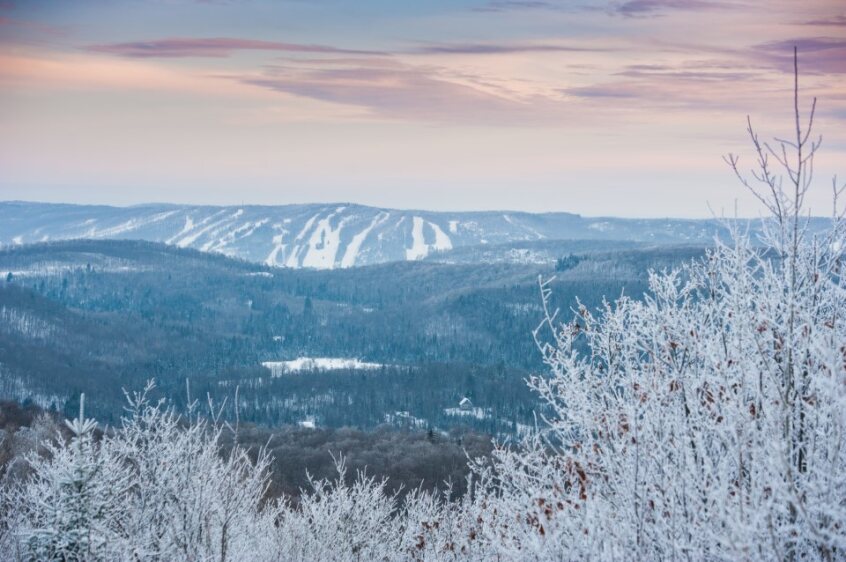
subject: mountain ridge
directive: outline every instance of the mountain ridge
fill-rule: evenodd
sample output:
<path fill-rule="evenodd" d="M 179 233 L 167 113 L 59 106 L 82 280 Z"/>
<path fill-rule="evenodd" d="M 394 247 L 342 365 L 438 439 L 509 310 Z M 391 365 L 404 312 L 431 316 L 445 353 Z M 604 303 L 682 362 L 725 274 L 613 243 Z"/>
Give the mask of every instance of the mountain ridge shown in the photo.
<path fill-rule="evenodd" d="M 725 226 L 715 219 L 628 219 L 609 217 L 588 217 L 566 212 L 531 213 L 519 211 L 441 211 L 403 210 L 354 204 L 311 204 L 218 206 L 153 203 L 124 207 L 17 201 L 0 202 L 0 245 L 6 246 L 66 239 L 138 239 L 218 253 L 276 267 L 331 269 L 400 261 L 449 258 L 451 252 L 477 247 L 484 248 L 549 240 L 595 240 L 661 244 L 708 243 L 725 234 Z"/>

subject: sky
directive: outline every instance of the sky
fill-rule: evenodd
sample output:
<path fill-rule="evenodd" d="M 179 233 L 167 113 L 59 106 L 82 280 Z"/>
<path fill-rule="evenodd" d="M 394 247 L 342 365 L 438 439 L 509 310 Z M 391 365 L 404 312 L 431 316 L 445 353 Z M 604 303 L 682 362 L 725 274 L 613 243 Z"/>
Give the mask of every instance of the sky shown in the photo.
<path fill-rule="evenodd" d="M 802 107 L 819 98 L 815 128 L 825 138 L 816 164 L 817 183 L 808 200 L 815 215 L 830 213 L 831 174 L 846 176 L 846 11 L 843 0 L 419 0 L 0 0 L 0 199 L 126 205 L 149 202 L 274 205 L 313 202 L 350 202 L 384 207 L 447 210 L 569 211 L 591 216 L 662 217 L 758 216 L 762 212 L 721 159 L 728 152 L 741 154 L 741 169 L 754 164 L 746 129 L 747 114 L 762 138 L 792 135 L 792 46 L 799 48 Z"/>

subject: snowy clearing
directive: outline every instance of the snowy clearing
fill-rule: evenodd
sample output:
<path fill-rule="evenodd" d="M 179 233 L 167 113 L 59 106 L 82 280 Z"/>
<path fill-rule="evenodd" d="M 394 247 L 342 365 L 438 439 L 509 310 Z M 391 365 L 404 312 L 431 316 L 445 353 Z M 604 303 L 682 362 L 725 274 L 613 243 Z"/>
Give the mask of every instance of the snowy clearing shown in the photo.
<path fill-rule="evenodd" d="M 286 361 L 277 361 L 263 362 L 262 365 L 271 370 L 272 376 L 277 377 L 287 374 L 294 374 L 306 371 L 323 370 L 323 371 L 352 369 L 363 370 L 372 370 L 381 368 L 385 366 L 384 364 L 366 362 L 353 358 L 302 357 L 294 360 Z"/>

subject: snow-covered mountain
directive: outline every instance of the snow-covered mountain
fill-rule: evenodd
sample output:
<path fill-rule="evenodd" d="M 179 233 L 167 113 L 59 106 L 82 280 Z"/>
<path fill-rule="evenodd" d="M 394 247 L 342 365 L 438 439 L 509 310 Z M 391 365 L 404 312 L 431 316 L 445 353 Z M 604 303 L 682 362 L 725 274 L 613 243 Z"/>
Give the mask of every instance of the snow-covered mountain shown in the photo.
<path fill-rule="evenodd" d="M 405 260 L 436 259 L 454 249 L 542 240 L 613 240 L 654 243 L 694 243 L 710 241 L 719 228 L 717 221 L 596 218 L 587 218 L 568 213 L 476 212 L 437 212 L 387 209 L 350 204 L 318 204 L 271 206 L 236 206 L 228 207 L 152 204 L 129 207 L 53 204 L 22 202 L 0 202 L 0 245 L 11 245 L 77 238 L 141 239 L 224 254 L 274 266 L 330 269 Z"/>

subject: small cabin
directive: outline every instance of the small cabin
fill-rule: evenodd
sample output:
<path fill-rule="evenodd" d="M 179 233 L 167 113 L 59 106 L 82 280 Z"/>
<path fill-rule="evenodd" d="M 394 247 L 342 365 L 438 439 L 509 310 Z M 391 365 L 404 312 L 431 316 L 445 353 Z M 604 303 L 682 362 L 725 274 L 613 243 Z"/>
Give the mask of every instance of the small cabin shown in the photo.
<path fill-rule="evenodd" d="M 473 406 L 472 402 L 469 398 L 465 397 L 459 402 L 459 408 L 463 411 L 468 411 L 472 410 Z"/>

